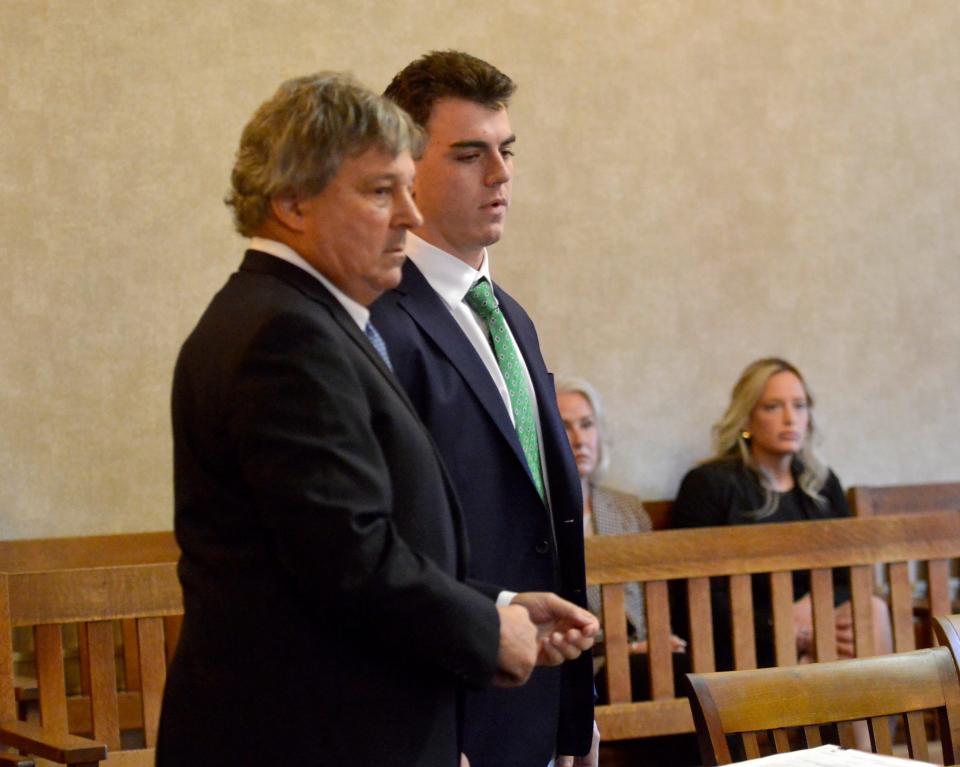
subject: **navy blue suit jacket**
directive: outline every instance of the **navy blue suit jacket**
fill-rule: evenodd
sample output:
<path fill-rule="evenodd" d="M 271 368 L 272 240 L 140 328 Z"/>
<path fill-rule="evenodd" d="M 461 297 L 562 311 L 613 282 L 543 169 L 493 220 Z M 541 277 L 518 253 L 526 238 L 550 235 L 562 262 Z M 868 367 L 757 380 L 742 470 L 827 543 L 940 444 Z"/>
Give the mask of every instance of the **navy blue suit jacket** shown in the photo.
<path fill-rule="evenodd" d="M 384 295 L 372 308 L 372 319 L 387 343 L 395 371 L 438 446 L 463 508 L 471 554 L 470 576 L 516 591 L 550 590 L 577 604 L 585 605 L 582 504 L 578 474 L 556 405 L 554 382 L 542 358 L 534 325 L 520 305 L 496 285 L 494 291 L 528 368 L 537 398 L 551 503 L 549 512 L 537 493 L 506 406 L 481 359 L 445 305 L 413 262 L 406 262 L 400 287 Z M 466 703 L 464 742 L 472 767 L 544 767 L 554 753 L 581 755 L 589 749 L 593 716 L 592 662 L 588 654 L 557 669 L 537 669 L 528 685 L 518 689 L 469 692 Z"/>

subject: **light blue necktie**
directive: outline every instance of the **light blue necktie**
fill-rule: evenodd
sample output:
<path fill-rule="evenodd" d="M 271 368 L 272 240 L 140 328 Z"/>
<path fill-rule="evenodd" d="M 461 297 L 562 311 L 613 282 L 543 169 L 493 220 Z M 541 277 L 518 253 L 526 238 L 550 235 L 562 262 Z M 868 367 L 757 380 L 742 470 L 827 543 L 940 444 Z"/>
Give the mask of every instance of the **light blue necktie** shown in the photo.
<path fill-rule="evenodd" d="M 364 333 L 372 345 L 389 369 L 393 370 L 385 342 L 372 323 L 368 321 L 364 329 Z"/>

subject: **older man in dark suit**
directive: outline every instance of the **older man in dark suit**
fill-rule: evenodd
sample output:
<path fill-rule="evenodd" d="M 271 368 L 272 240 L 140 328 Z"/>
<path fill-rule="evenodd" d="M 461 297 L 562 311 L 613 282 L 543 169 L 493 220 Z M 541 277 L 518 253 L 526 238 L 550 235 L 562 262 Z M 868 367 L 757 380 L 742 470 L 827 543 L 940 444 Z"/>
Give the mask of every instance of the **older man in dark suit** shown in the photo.
<path fill-rule="evenodd" d="M 420 135 L 404 112 L 343 76 L 327 74 L 290 80 L 255 114 L 241 138 L 229 200 L 240 233 L 254 238 L 240 268 L 217 295 L 180 351 L 173 390 L 176 516 L 186 617 L 165 693 L 156 763 L 165 767 L 284 763 L 303 765 L 456 765 L 459 759 L 459 695 L 462 685 L 521 684 L 537 663 L 558 663 L 589 645 L 595 626 L 574 606 L 551 594 L 526 594 L 527 607 L 495 605 L 496 587 L 465 583 L 467 560 L 459 506 L 430 437 L 391 372 L 382 341 L 369 322 L 368 304 L 400 280 L 406 231 L 422 222 L 410 193 Z"/>
<path fill-rule="evenodd" d="M 512 80 L 487 62 L 458 51 L 433 52 L 411 63 L 393 79 L 385 94 L 406 109 L 427 132 L 427 146 L 418 162 L 413 194 L 425 221 L 410 236 L 402 283 L 373 306 L 373 317 L 384 336 L 397 374 L 440 449 L 463 507 L 471 550 L 471 574 L 517 591 L 548 590 L 585 605 L 582 510 L 579 480 L 556 405 L 553 381 L 543 361 L 533 323 L 520 305 L 492 281 L 488 247 L 501 238 L 510 202 L 515 138 L 506 107 L 515 87 Z M 558 765 L 595 764 L 592 669 L 589 656 L 559 668 L 539 669 L 523 689 L 476 692 L 466 697 L 464 738 L 466 752 L 474 767 L 545 767 L 556 756 Z"/>

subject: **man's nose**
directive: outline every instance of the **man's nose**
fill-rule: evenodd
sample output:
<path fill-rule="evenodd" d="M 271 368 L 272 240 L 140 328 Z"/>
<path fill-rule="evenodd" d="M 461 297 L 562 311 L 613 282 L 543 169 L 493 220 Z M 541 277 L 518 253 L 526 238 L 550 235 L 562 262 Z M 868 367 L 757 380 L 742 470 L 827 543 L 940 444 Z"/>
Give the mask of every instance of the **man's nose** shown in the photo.
<path fill-rule="evenodd" d="M 506 183 L 511 180 L 512 174 L 507 159 L 498 153 L 495 153 L 488 168 L 487 179 L 487 184 L 491 186 L 500 185 Z"/>
<path fill-rule="evenodd" d="M 423 218 L 409 190 L 404 189 L 401 193 L 401 198 L 395 216 L 395 222 L 396 226 L 412 229 L 419 227 L 423 222 Z"/>

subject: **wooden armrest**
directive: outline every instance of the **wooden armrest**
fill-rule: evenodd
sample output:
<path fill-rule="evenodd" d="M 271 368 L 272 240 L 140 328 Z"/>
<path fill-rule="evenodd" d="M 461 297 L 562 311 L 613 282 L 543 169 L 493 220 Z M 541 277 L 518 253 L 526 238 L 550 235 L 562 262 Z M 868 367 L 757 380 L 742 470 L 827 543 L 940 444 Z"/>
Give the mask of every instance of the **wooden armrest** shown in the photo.
<path fill-rule="evenodd" d="M 105 745 L 75 735 L 53 735 L 40 726 L 30 723 L 18 721 L 6 721 L 0 724 L 0 740 L 3 744 L 58 763 L 67 765 L 96 763 L 106 759 L 107 749 Z"/>
<path fill-rule="evenodd" d="M 28 757 L 21 756 L 10 753 L 0 753 L 0 767 L 35 767 L 34 761 Z"/>

